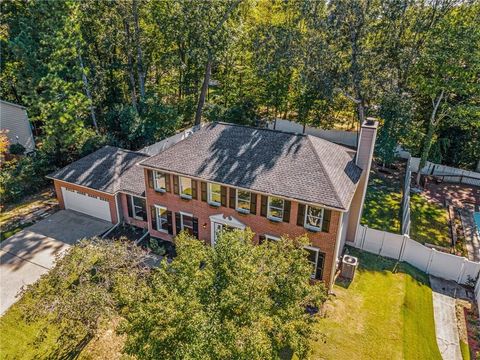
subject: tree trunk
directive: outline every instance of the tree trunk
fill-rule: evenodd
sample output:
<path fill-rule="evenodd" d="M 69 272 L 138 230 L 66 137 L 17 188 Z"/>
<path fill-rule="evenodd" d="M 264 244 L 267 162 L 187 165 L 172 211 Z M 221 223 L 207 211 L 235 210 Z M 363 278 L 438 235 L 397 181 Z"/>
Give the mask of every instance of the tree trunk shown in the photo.
<path fill-rule="evenodd" d="M 201 89 L 198 102 L 195 118 L 195 125 L 199 125 L 201 122 L 202 114 L 209 83 L 211 70 L 212 60 L 212 56 L 210 50 L 209 52 L 207 62 L 205 69 L 204 80 Z"/>
<path fill-rule="evenodd" d="M 140 33 L 138 13 L 138 5 L 137 0 L 133 0 L 132 6 L 133 8 L 133 12 L 135 32 L 135 39 L 137 54 L 137 72 L 138 80 L 140 95 L 141 99 L 143 100 L 145 96 L 145 84 L 144 86 L 145 79 L 145 75 L 143 63 L 143 55 L 140 43 Z"/>
<path fill-rule="evenodd" d="M 83 60 L 79 49 L 78 56 L 82 74 L 82 77 L 84 88 L 86 95 L 90 102 L 90 107 L 89 105 L 93 125 L 94 125 L 95 130 L 98 134 L 98 127 L 96 119 L 96 115 L 94 109 L 93 101 L 89 87 L 89 85 L 87 77 L 85 71 Z"/>
<path fill-rule="evenodd" d="M 440 94 L 436 100 L 432 100 L 433 108 L 428 125 L 427 133 L 425 136 L 421 154 L 419 166 L 416 178 L 416 184 L 420 186 L 421 171 L 426 164 L 429 154 L 433 140 L 433 137 L 435 133 L 435 129 L 438 121 L 437 115 L 440 104 L 444 96 L 444 90 L 442 90 Z"/>
<path fill-rule="evenodd" d="M 130 30 L 129 25 L 126 19 L 124 21 L 125 34 L 126 38 L 126 47 L 128 62 L 128 69 L 131 91 L 131 99 L 132 105 L 136 112 L 138 112 L 137 105 L 137 101 L 136 86 L 134 74 L 133 64 L 133 60 L 132 55 L 130 49 Z"/>

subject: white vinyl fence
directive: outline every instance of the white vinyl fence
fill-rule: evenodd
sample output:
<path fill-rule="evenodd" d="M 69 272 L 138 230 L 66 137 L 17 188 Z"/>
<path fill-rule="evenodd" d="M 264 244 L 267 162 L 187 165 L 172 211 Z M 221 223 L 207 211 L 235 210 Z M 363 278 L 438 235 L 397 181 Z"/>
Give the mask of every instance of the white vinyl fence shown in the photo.
<path fill-rule="evenodd" d="M 455 183 L 459 183 L 477 186 L 480 186 L 480 173 L 478 172 L 465 170 L 444 165 L 437 164 L 427 161 L 426 165 L 421 171 L 422 174 L 433 175 L 441 178 L 446 182 Z M 420 162 L 420 158 L 416 157 L 411 157 L 411 168 L 412 172 L 418 172 Z M 399 156 L 408 159 L 410 155 L 407 151 L 401 150 L 398 152 Z"/>
<path fill-rule="evenodd" d="M 162 140 L 138 151 L 151 156 L 156 155 L 188 137 L 200 128 L 199 126 L 194 126 Z"/>
<path fill-rule="evenodd" d="M 480 271 L 480 263 L 473 262 L 463 257 L 458 256 L 438 251 L 432 248 L 427 247 L 409 238 L 409 235 L 401 235 L 373 229 L 360 225 L 355 242 L 353 246 L 371 253 L 406 262 L 427 273 L 444 279 L 456 281 L 457 283 L 466 284 L 476 280 Z M 477 282 L 477 293 L 480 292 L 479 286 Z"/>
<path fill-rule="evenodd" d="M 356 148 L 357 144 L 357 132 L 338 130 L 325 130 L 313 127 L 307 126 L 305 127 L 305 131 L 304 133 L 303 125 L 292 121 L 281 119 L 276 120 L 268 123 L 268 128 L 273 129 L 279 130 L 287 132 L 298 133 L 303 133 L 318 137 L 332 142 Z"/>

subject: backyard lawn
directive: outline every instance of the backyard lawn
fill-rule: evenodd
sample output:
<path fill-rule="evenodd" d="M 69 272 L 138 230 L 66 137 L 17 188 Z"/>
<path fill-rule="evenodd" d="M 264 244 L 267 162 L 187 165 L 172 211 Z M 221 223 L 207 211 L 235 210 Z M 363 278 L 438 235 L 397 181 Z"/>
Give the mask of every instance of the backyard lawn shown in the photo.
<path fill-rule="evenodd" d="M 374 169 L 371 173 L 366 195 L 364 209 L 361 223 L 375 229 L 396 233 L 400 233 L 400 214 L 402 195 L 400 181 L 394 177 L 383 174 Z"/>
<path fill-rule="evenodd" d="M 446 209 L 436 203 L 429 201 L 424 197 L 418 194 L 411 195 L 410 203 L 411 207 L 411 224 L 410 237 L 415 240 L 422 243 L 428 243 L 440 246 L 447 247 L 451 247 L 451 242 L 448 213 Z"/>
<path fill-rule="evenodd" d="M 335 294 L 328 302 L 326 308 L 326 318 L 321 320 L 317 326 L 319 336 L 313 345 L 314 351 L 312 358 L 317 359 L 442 359 L 436 342 L 431 289 L 428 284 L 428 276 L 405 263 L 400 263 L 370 254 L 351 249 L 352 254 L 360 257 L 360 266 L 352 283 L 348 286 L 344 284 L 336 284 L 333 289 Z"/>

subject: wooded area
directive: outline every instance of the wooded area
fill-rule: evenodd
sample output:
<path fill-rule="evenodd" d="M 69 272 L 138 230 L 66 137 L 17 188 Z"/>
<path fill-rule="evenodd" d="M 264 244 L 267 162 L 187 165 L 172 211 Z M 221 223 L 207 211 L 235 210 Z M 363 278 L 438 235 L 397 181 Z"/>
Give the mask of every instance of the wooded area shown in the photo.
<path fill-rule="evenodd" d="M 433 161 L 474 170 L 480 157 L 480 6 L 478 2 L 446 0 L 357 0 L 308 1 L 259 0 L 77 1 L 7 1 L 2 3 L 0 98 L 26 106 L 41 142 L 40 151 L 47 164 L 61 166 L 107 143 L 130 149 L 141 148 L 196 122 L 219 120 L 253 125 L 261 119 L 280 117 L 325 128 L 350 128 L 367 116 L 377 116 L 383 124 L 379 135 L 377 154 L 387 164 L 392 162 L 395 145 L 400 142 L 414 154 Z"/>

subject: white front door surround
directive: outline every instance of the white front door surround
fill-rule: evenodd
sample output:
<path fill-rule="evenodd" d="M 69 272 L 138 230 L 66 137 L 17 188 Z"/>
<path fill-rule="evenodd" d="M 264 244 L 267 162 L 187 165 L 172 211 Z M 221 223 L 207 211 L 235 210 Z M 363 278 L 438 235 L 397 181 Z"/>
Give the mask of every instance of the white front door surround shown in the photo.
<path fill-rule="evenodd" d="M 247 227 L 242 223 L 232 216 L 226 216 L 223 214 L 218 214 L 210 216 L 211 230 L 211 245 L 214 246 L 216 241 L 217 234 L 224 229 L 224 225 L 231 228 L 235 228 L 243 230 Z"/>

